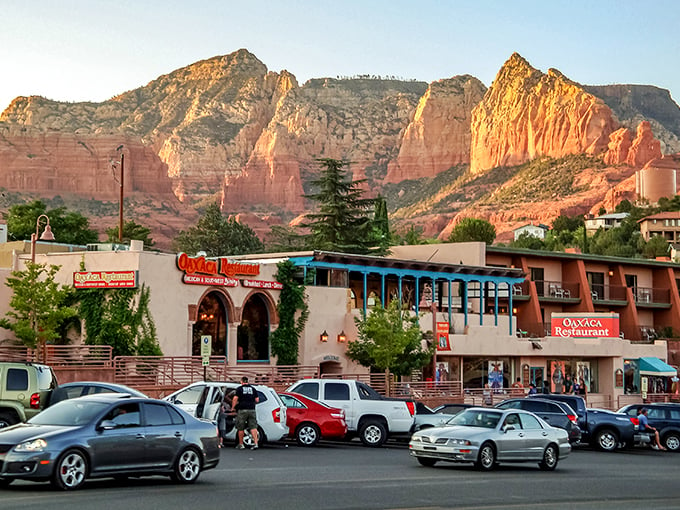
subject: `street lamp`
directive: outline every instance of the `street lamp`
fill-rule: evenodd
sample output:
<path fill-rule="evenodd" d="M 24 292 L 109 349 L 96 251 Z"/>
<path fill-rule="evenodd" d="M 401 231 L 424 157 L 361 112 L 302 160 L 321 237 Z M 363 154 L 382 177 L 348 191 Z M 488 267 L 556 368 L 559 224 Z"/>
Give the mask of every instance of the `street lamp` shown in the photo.
<path fill-rule="evenodd" d="M 37 217 L 36 224 L 36 232 L 31 234 L 31 262 L 35 265 L 36 248 L 36 244 L 38 237 L 42 240 L 47 241 L 54 241 L 55 239 L 50 226 L 50 221 L 48 216 L 44 214 Z M 40 222 L 42 218 L 45 218 L 46 222 L 45 228 L 41 236 L 39 234 Z"/>
<path fill-rule="evenodd" d="M 116 148 L 116 153 L 120 152 L 120 179 L 117 179 L 114 172 L 114 178 L 119 184 L 120 193 L 119 202 L 119 223 L 118 240 L 122 245 L 123 235 L 123 219 L 124 197 L 124 153 L 121 151 L 124 147 L 123 143 Z M 112 162 L 112 169 L 115 169 L 117 162 Z"/>

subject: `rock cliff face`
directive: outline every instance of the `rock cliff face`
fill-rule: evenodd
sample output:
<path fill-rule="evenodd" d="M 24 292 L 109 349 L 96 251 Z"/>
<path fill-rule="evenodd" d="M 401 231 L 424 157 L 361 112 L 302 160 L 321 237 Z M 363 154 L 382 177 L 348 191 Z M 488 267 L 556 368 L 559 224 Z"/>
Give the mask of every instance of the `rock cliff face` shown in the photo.
<path fill-rule="evenodd" d="M 314 79 L 299 88 L 291 88 L 278 102 L 273 117 L 261 134 L 241 174 L 226 175 L 222 189 L 225 208 L 252 206 L 258 208 L 283 208 L 295 213 L 304 211 L 305 205 L 301 196 L 305 191 L 305 182 L 319 171 L 315 158 L 337 158 L 351 162 L 350 168 L 355 179 L 367 178 L 371 183 L 385 178 L 388 162 L 396 158 L 401 136 L 420 97 L 427 90 L 424 82 L 406 82 L 394 80 L 359 79 L 344 80 L 330 79 Z"/>
<path fill-rule="evenodd" d="M 419 101 L 413 119 L 409 124 L 402 139 L 397 160 L 389 165 L 386 181 L 394 183 L 409 179 L 432 177 L 453 166 L 470 161 L 470 126 L 472 109 L 483 99 L 486 88 L 478 79 L 468 75 L 464 75 L 432 83 Z"/>
<path fill-rule="evenodd" d="M 181 198 L 199 199 L 218 193 L 225 174 L 240 173 L 263 129 L 271 118 L 278 98 L 288 88 L 296 85 L 290 75 L 270 73 L 256 57 L 245 50 L 240 50 L 232 54 L 201 61 L 163 76 L 138 89 L 122 94 L 102 103 L 60 103 L 37 97 L 17 98 L 0 117 L 0 121 L 19 126 L 34 126 L 46 131 L 68 132 L 78 135 L 107 135 L 135 137 L 143 144 L 151 146 L 165 164 L 177 195 Z"/>
<path fill-rule="evenodd" d="M 80 135 L 55 131 L 44 132 L 33 128 L 15 128 L 0 125 L 0 160 L 2 164 L 0 175 L 0 186 L 8 191 L 22 192 L 29 191 L 51 193 L 71 193 L 90 198 L 113 200 L 119 195 L 119 169 L 113 169 L 112 161 L 119 162 L 121 152 L 116 151 L 117 145 L 123 145 L 122 152 L 127 158 L 125 168 L 125 192 L 130 193 L 143 193 L 173 196 L 171 182 L 167 174 L 167 167 L 150 146 L 143 145 L 138 139 L 108 135 Z"/>
<path fill-rule="evenodd" d="M 587 85 L 583 88 L 588 92 L 604 100 L 607 105 L 613 110 L 620 123 L 624 126 L 633 129 L 643 120 L 649 121 L 656 138 L 661 142 L 661 150 L 664 154 L 680 152 L 680 107 L 672 99 L 668 90 L 648 85 L 639 85 L 621 84 L 617 85 L 593 86 Z"/>
<path fill-rule="evenodd" d="M 636 137 L 632 140 L 632 131 L 627 128 L 621 128 L 610 134 L 610 139 L 607 150 L 603 157 L 604 162 L 611 165 L 626 164 L 632 167 L 641 167 L 651 160 L 657 158 L 661 157 L 661 145 L 659 140 L 655 139 L 649 121 L 643 121 L 638 125 Z"/>
<path fill-rule="evenodd" d="M 478 173 L 499 166 L 521 164 L 540 155 L 555 157 L 579 153 L 598 154 L 606 150 L 610 135 L 617 127 L 611 111 L 602 100 L 584 91 L 582 87 L 563 76 L 558 70 L 550 69 L 546 75 L 533 68 L 516 52 L 502 67 L 480 104 L 473 110 L 471 126 L 471 172 Z"/>

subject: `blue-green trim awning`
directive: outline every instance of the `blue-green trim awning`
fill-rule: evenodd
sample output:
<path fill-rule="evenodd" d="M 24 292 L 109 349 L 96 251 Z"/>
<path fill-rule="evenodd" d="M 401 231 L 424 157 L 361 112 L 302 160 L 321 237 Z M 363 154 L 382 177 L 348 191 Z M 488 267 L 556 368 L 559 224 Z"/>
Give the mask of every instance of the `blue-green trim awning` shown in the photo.
<path fill-rule="evenodd" d="M 647 376 L 677 376 L 677 370 L 660 359 L 655 357 L 643 357 L 639 359 L 639 369 L 640 375 Z"/>

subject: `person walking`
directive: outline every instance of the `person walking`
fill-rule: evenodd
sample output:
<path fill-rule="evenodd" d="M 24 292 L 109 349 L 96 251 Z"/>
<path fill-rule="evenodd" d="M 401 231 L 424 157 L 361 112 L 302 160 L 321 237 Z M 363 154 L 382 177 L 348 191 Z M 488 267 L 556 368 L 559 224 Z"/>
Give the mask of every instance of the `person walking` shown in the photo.
<path fill-rule="evenodd" d="M 257 449 L 259 441 L 257 426 L 256 408 L 256 404 L 259 403 L 259 398 L 256 390 L 252 385 L 248 384 L 248 377 L 244 376 L 241 379 L 241 384 L 236 390 L 232 402 L 232 409 L 237 410 L 236 421 L 236 427 L 238 435 L 238 440 L 237 449 L 244 449 L 243 439 L 244 441 L 245 430 L 249 430 L 253 439 L 253 449 Z"/>

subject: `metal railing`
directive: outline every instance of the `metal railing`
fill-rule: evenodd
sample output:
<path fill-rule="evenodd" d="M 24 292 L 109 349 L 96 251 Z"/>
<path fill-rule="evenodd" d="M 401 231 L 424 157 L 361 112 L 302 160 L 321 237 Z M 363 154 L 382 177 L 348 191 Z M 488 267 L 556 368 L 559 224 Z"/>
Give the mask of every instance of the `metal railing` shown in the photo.
<path fill-rule="evenodd" d="M 590 290 L 592 301 L 616 301 L 627 302 L 627 295 L 626 291 L 627 287 L 618 285 L 612 285 L 596 284 L 591 286 Z"/>
<path fill-rule="evenodd" d="M 113 350 L 111 346 L 87 345 L 44 345 L 36 349 L 15 345 L 0 346 L 0 359 L 7 361 L 19 361 L 38 362 L 53 366 L 112 366 L 113 361 L 112 354 Z"/>
<path fill-rule="evenodd" d="M 579 298 L 579 284 L 577 283 L 557 281 L 537 280 L 533 282 L 535 283 L 537 291 L 539 297 L 557 299 L 564 299 Z"/>
<path fill-rule="evenodd" d="M 240 366 L 228 366 L 224 356 L 211 356 L 209 366 L 203 366 L 201 356 L 158 357 L 154 356 L 121 356 L 114 359 L 114 378 L 115 382 L 133 387 L 141 390 L 161 388 L 170 391 L 202 380 L 238 382 L 242 376 L 247 376 L 251 383 L 268 385 L 281 392 L 299 379 L 319 377 L 319 366 L 264 366 L 260 365 Z"/>

